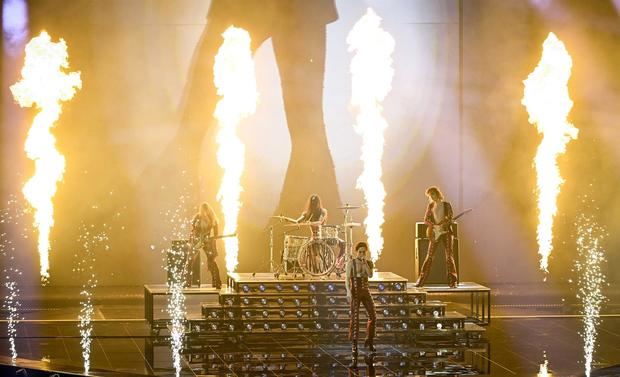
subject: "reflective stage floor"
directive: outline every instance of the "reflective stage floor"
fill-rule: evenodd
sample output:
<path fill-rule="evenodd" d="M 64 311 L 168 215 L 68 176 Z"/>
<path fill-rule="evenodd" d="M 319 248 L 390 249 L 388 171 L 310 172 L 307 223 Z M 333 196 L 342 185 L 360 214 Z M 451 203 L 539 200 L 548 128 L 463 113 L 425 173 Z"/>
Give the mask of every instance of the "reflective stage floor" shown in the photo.
<path fill-rule="evenodd" d="M 488 350 L 474 351 L 464 357 L 488 368 L 491 376 L 536 376 L 546 355 L 552 376 L 582 375 L 583 360 L 582 341 L 578 334 L 582 322 L 576 318 L 524 318 L 520 319 L 494 319 L 487 330 Z M 319 376 L 348 376 L 350 372 L 346 367 L 350 360 L 350 348 L 345 344 L 318 344 L 309 338 L 297 337 L 286 340 L 266 336 L 261 341 L 244 344 L 212 344 L 204 347 L 202 355 L 185 355 L 182 375 L 190 376 L 211 375 Z M 169 346 L 149 347 L 150 338 L 148 326 L 140 322 L 95 322 L 91 358 L 91 375 L 114 375 L 119 372 L 143 375 L 173 375 Z M 20 358 L 39 361 L 51 369 L 80 373 L 83 369 L 79 333 L 74 322 L 51 323 L 22 323 L 16 344 Z M 360 354 L 360 367 L 353 375 L 395 376 L 413 374 L 416 369 L 409 360 L 420 359 L 419 352 L 424 350 L 424 345 L 410 346 L 384 344 L 379 340 L 377 355 L 374 359 L 374 368 L 369 368 Z M 599 328 L 598 348 L 595 359 L 601 367 L 620 363 L 620 318 L 604 318 Z M 2 354 L 8 356 L 9 340 L 4 338 L 0 340 Z M 478 371 L 454 366 L 454 373 L 471 374 Z M 451 361 L 449 355 L 444 358 L 446 368 L 450 368 Z"/>
<path fill-rule="evenodd" d="M 493 318 L 485 333 L 486 345 L 482 344 L 466 349 L 443 348 L 426 344 L 404 345 L 388 344 L 379 337 L 377 354 L 370 368 L 360 353 L 360 369 L 352 371 L 345 368 L 350 360 L 350 347 L 345 343 L 317 343 L 316 339 L 300 335 L 292 335 L 288 338 L 267 336 L 235 344 L 205 340 L 202 346 L 184 355 L 182 376 L 222 375 L 227 376 L 389 376 L 414 375 L 422 370 L 428 375 L 434 370 L 446 374 L 451 371 L 458 375 L 479 374 L 497 376 L 536 376 L 546 357 L 550 376 L 583 376 L 583 341 L 579 335 L 582 328 L 581 319 L 565 307 L 550 305 L 553 300 L 542 300 L 538 303 L 519 305 L 494 296 Z M 153 336 L 145 320 L 140 288 L 133 288 L 114 299 L 108 299 L 96 304 L 91 357 L 91 375 L 173 375 L 170 347 L 162 342 L 166 338 Z M 23 365 L 42 366 L 47 369 L 79 373 L 83 371 L 82 351 L 76 319 L 79 312 L 77 302 L 60 293 L 37 300 L 25 301 L 22 308 L 25 320 L 18 325 L 16 344 L 19 359 L 26 360 Z M 596 368 L 620 364 L 620 316 L 613 315 L 602 317 L 594 360 Z M 6 336 L 6 322 L 1 322 L 0 345 L 1 362 L 9 361 L 9 341 Z M 451 309 L 459 310 L 459 303 L 451 303 Z M 190 301 L 187 308 L 198 306 Z M 607 312 L 614 312 L 615 308 L 611 305 Z"/>

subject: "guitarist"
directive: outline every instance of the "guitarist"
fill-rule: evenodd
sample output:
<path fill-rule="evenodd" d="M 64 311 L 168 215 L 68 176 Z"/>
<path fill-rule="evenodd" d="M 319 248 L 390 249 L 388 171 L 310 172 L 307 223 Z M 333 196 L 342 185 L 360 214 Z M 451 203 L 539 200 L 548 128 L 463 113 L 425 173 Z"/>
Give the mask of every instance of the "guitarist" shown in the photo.
<path fill-rule="evenodd" d="M 200 205 L 198 213 L 192 218 L 192 226 L 190 239 L 190 243 L 193 249 L 199 247 L 198 253 L 194 249 L 191 264 L 192 268 L 195 263 L 200 263 L 200 250 L 205 252 L 207 259 L 207 269 L 211 272 L 212 278 L 212 286 L 217 289 L 221 289 L 221 282 L 219 274 L 219 269 L 215 259 L 218 256 L 215 239 L 218 235 L 218 220 L 211 206 L 206 201 Z M 200 282 L 199 277 L 192 277 L 192 284 Z M 193 268 L 189 271 L 193 271 Z"/>
<path fill-rule="evenodd" d="M 452 248 L 452 232 L 451 225 L 453 217 L 453 212 L 451 204 L 443 199 L 443 195 L 437 187 L 433 186 L 426 189 L 426 195 L 429 199 L 429 203 L 425 215 L 425 222 L 427 226 L 427 235 L 430 241 L 427 255 L 423 263 L 418 279 L 415 283 L 416 287 L 422 287 L 429 273 L 436 249 L 438 245 L 443 244 L 445 252 L 446 265 L 448 281 L 451 288 L 456 288 L 458 283 L 458 278 Z M 436 237 L 437 233 L 442 235 Z"/>

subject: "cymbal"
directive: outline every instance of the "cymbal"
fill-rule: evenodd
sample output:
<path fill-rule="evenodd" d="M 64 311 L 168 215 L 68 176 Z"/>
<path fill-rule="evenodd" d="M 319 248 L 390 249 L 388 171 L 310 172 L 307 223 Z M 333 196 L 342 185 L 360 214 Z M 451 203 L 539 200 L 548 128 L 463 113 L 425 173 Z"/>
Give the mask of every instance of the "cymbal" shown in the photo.
<path fill-rule="evenodd" d="M 291 218 L 286 216 L 278 215 L 269 216 L 272 218 L 276 218 L 282 220 L 284 220 L 292 222 L 296 222 L 296 219 Z"/>
<path fill-rule="evenodd" d="M 343 206 L 337 207 L 337 209 L 357 209 L 361 208 L 361 206 L 357 206 L 346 204 Z"/>
<path fill-rule="evenodd" d="M 322 224 L 318 222 L 301 222 L 303 223 L 286 224 L 283 226 L 287 227 L 306 226 L 318 226 Z"/>
<path fill-rule="evenodd" d="M 360 223 L 350 222 L 352 223 L 345 223 L 341 225 L 344 227 L 360 227 L 363 225 Z"/>

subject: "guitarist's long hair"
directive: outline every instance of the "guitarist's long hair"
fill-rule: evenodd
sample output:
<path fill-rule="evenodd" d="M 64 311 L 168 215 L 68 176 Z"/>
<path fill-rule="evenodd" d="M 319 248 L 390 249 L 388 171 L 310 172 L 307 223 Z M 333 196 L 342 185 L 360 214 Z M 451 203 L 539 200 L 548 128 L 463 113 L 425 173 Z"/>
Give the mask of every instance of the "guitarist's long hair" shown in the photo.
<path fill-rule="evenodd" d="M 444 198 L 444 197 L 442 193 L 439 189 L 439 188 L 435 186 L 428 187 L 425 193 L 428 197 L 431 197 L 431 193 L 432 195 L 433 193 L 437 195 L 442 202 Z"/>
<path fill-rule="evenodd" d="M 204 202 L 200 204 L 199 209 L 197 213 L 194 218 L 200 218 L 201 216 L 205 216 L 211 221 L 217 223 L 218 221 L 217 217 L 213 209 L 208 202 Z"/>

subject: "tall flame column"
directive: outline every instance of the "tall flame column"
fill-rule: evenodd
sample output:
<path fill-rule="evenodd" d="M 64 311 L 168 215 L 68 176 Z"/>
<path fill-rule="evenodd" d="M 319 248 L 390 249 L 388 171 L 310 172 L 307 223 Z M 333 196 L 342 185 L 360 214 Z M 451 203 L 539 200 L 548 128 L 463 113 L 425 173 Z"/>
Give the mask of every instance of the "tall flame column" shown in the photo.
<path fill-rule="evenodd" d="M 258 95 L 256 86 L 255 69 L 250 45 L 251 41 L 249 33 L 243 29 L 231 26 L 222 35 L 224 40 L 215 58 L 214 67 L 214 82 L 220 99 L 217 104 L 214 115 L 219 125 L 217 140 L 219 147 L 217 154 L 217 162 L 223 170 L 223 177 L 218 193 L 218 199 L 221 205 L 224 216 L 224 234 L 232 234 L 237 232 L 237 220 L 241 205 L 240 196 L 242 189 L 240 181 L 244 166 L 244 160 L 245 148 L 243 142 L 237 137 L 237 128 L 242 119 L 249 116 L 255 112 Z M 226 266 L 228 271 L 235 271 L 238 263 L 238 237 L 225 238 L 226 258 Z"/>
<path fill-rule="evenodd" d="M 566 120 L 574 102 L 569 98 L 568 83 L 571 74 L 572 60 L 564 45 L 553 33 L 549 34 L 543 45 L 542 57 L 538 65 L 524 82 L 524 95 L 522 102 L 529 114 L 529 122 L 536 125 L 538 132 L 544 136 L 539 146 L 534 160 L 537 176 L 538 208 L 538 221 L 537 236 L 540 258 L 540 267 L 544 272 L 548 272 L 548 259 L 553 247 L 553 224 L 555 215 L 557 211 L 557 200 L 563 180 L 557 165 L 557 158 L 566 151 L 566 144 L 572 139 L 576 139 L 578 135 L 578 129 Z"/>
<path fill-rule="evenodd" d="M 384 222 L 384 201 L 386 194 L 382 180 L 382 161 L 384 142 L 384 132 L 388 125 L 382 114 L 382 102 L 391 90 L 391 84 L 394 73 L 392 66 L 392 56 L 395 46 L 395 42 L 392 36 L 380 27 L 381 19 L 372 9 L 368 8 L 366 13 L 354 26 L 347 36 L 349 51 L 355 53 L 352 59 L 350 68 L 352 76 L 352 94 L 351 103 L 357 110 L 356 123 L 353 128 L 362 138 L 361 160 L 363 161 L 363 170 L 357 181 L 356 187 L 363 191 L 367 209 L 367 214 L 364 223 L 372 260 L 376 261 L 379 257 L 384 245 L 382 233 L 382 226 Z"/>
<path fill-rule="evenodd" d="M 49 280 L 49 254 L 50 244 L 49 235 L 54 222 L 52 199 L 56 192 L 58 183 L 64 174 L 65 160 L 55 147 L 55 139 L 50 131 L 62 112 L 60 102 L 70 100 L 81 85 L 80 72 L 66 73 L 62 71 L 68 68 L 68 59 L 67 46 L 64 40 L 54 43 L 45 31 L 34 38 L 26 45 L 24 66 L 21 71 L 22 79 L 10 88 L 15 99 L 23 107 L 36 106 L 40 111 L 35 117 L 27 137 L 25 148 L 27 156 L 36 163 L 34 176 L 23 186 L 23 193 L 35 212 L 34 224 L 38 229 L 38 249 L 40 257 L 40 273 L 43 284 Z"/>

